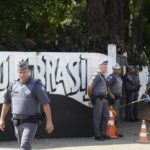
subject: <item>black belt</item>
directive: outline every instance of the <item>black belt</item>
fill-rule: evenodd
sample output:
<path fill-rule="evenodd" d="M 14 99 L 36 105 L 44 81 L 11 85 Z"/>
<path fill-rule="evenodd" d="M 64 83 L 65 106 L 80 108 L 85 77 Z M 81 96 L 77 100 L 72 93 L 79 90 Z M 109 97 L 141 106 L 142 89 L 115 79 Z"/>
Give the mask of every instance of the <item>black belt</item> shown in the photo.
<path fill-rule="evenodd" d="M 41 121 L 41 116 L 39 115 L 33 115 L 35 116 L 30 116 L 26 118 L 22 119 L 20 119 L 13 117 L 11 120 L 14 126 L 18 126 L 24 123 L 39 123 L 40 119 Z"/>

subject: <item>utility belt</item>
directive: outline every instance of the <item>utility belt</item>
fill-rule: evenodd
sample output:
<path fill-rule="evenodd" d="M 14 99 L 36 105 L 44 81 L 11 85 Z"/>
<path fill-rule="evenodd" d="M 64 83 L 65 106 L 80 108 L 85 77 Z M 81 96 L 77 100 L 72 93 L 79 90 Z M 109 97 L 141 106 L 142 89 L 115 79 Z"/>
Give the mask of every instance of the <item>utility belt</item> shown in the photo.
<path fill-rule="evenodd" d="M 121 98 L 121 94 L 114 94 L 116 100 Z"/>
<path fill-rule="evenodd" d="M 107 98 L 106 94 L 102 94 L 100 95 L 96 95 L 93 97 L 98 98 L 101 100 L 102 100 Z"/>
<path fill-rule="evenodd" d="M 18 126 L 24 123 L 42 123 L 44 119 L 43 113 L 42 115 L 38 114 L 40 115 L 33 115 L 26 117 L 28 118 L 21 119 L 17 119 L 19 118 L 12 117 L 11 121 L 14 126 Z"/>
<path fill-rule="evenodd" d="M 138 90 L 134 89 L 127 89 L 126 91 L 127 93 L 136 92 Z"/>
<path fill-rule="evenodd" d="M 92 95 L 90 98 L 91 101 L 93 105 L 95 104 L 96 100 L 96 98 L 99 98 L 99 100 L 104 100 L 102 99 L 107 98 L 106 95 Z"/>

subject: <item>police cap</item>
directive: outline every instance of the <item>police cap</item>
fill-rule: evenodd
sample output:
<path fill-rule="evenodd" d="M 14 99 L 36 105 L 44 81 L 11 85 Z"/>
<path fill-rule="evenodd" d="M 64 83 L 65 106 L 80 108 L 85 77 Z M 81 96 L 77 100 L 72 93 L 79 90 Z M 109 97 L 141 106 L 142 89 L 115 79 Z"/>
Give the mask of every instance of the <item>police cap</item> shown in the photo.
<path fill-rule="evenodd" d="M 120 69 L 122 67 L 118 64 L 120 63 L 117 63 L 111 68 L 116 69 Z"/>
<path fill-rule="evenodd" d="M 106 60 L 104 61 L 102 61 L 97 64 L 99 65 L 108 65 L 108 61 Z"/>
<path fill-rule="evenodd" d="M 28 62 L 29 61 L 25 60 L 22 59 L 18 64 L 18 68 L 19 70 L 23 70 L 29 68 Z"/>

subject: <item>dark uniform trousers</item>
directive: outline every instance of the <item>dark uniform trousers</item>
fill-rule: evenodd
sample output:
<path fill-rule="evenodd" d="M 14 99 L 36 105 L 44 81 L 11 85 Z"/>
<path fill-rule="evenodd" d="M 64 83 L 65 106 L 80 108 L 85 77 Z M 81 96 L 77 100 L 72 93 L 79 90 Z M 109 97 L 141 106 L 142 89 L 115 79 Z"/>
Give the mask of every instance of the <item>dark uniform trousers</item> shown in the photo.
<path fill-rule="evenodd" d="M 126 108 L 126 120 L 131 121 L 133 121 L 135 118 L 135 113 L 134 115 L 135 109 L 135 104 L 129 104 L 131 105 L 127 105 Z M 132 102 L 136 99 L 133 98 L 135 98 L 135 94 L 134 91 L 130 90 L 131 91 L 127 91 L 126 94 L 126 102 L 127 104 Z"/>
<path fill-rule="evenodd" d="M 95 104 L 93 106 L 93 120 L 94 132 L 95 136 L 101 136 L 101 135 L 106 133 L 106 130 L 108 121 L 109 113 L 109 109 L 108 102 L 106 98 L 101 99 L 99 98 L 95 98 Z"/>
<path fill-rule="evenodd" d="M 14 126 L 15 130 L 15 134 L 18 140 L 18 143 L 20 147 L 20 150 L 29 150 L 33 149 L 31 147 L 32 140 L 35 135 L 36 131 L 37 131 L 38 125 L 37 123 L 24 123 L 18 126 Z"/>
<path fill-rule="evenodd" d="M 122 113 L 120 109 L 120 105 L 121 97 L 120 95 L 115 95 L 115 100 L 110 100 L 112 101 L 112 105 L 115 110 L 117 114 L 117 117 L 115 118 L 116 124 L 122 123 L 121 122 L 121 120 L 122 116 L 121 118 Z"/>
<path fill-rule="evenodd" d="M 133 113 L 135 121 L 137 118 L 138 120 L 138 103 L 134 103 L 134 107 L 133 110 L 134 108 Z M 137 89 L 134 93 L 134 99 L 133 97 L 134 101 L 138 100 L 138 94 L 139 96 L 138 91 Z"/>

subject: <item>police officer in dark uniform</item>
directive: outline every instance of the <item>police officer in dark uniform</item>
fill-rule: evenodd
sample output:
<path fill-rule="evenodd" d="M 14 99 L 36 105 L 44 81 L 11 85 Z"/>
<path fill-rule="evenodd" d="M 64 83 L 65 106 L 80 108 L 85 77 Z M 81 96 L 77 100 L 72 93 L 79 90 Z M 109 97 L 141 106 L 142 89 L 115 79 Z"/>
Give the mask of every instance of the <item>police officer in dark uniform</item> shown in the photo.
<path fill-rule="evenodd" d="M 140 86 L 139 72 L 139 67 L 137 64 L 135 67 L 134 65 L 133 79 L 135 83 L 134 98 L 133 98 L 135 101 L 138 100 L 139 92 L 141 85 Z M 138 121 L 139 120 L 138 117 L 138 103 L 135 103 L 134 106 L 134 111 L 133 109 L 134 117 L 134 121 Z"/>
<path fill-rule="evenodd" d="M 148 65 L 148 74 L 146 78 L 147 78 L 147 81 L 145 94 L 148 94 L 150 97 L 150 65 Z M 150 108 L 150 102 L 148 102 L 149 106 Z"/>
<path fill-rule="evenodd" d="M 2 108 L 0 119 L 0 128 L 3 132 L 5 129 L 5 119 L 9 110 L 11 104 L 11 108 L 13 116 L 12 121 L 14 126 L 15 132 L 16 137 L 17 137 L 20 148 L 20 150 L 31 150 L 31 143 L 34 136 L 37 130 L 39 119 L 40 121 L 40 105 L 42 105 L 46 118 L 46 129 L 48 134 L 52 133 L 53 127 L 53 126 L 51 114 L 51 110 L 49 104 L 50 101 L 42 84 L 40 80 L 36 80 L 34 79 L 30 76 L 30 72 L 28 64 L 28 62 L 22 60 L 18 65 L 18 73 L 19 79 L 11 84 L 10 84 L 4 97 L 4 102 Z"/>
<path fill-rule="evenodd" d="M 124 76 L 124 85 L 126 97 L 126 104 L 130 103 L 134 101 L 134 92 L 136 88 L 135 83 L 134 76 L 133 78 L 133 73 L 134 69 L 133 71 L 133 66 L 129 65 L 128 67 L 127 65 L 127 72 Z M 134 120 L 134 104 L 130 104 L 132 105 L 127 105 L 126 108 L 126 121 L 128 121 L 133 122 Z"/>
<path fill-rule="evenodd" d="M 147 80 L 147 84 L 150 83 L 150 65 L 148 65 L 148 71 Z"/>
<path fill-rule="evenodd" d="M 95 102 L 93 106 L 93 122 L 95 138 L 97 140 L 103 141 L 104 140 L 108 137 L 105 135 L 108 121 L 109 113 L 109 111 L 108 102 L 106 98 L 107 92 L 107 87 L 106 80 L 104 76 L 104 75 L 107 71 L 107 67 L 108 61 L 104 61 L 99 63 L 98 70 L 95 76 L 94 75 L 93 84 L 93 95 L 95 99 Z"/>
<path fill-rule="evenodd" d="M 113 67 L 113 73 L 108 76 L 107 80 L 108 88 L 108 92 L 110 99 L 110 105 L 112 105 L 115 110 L 117 114 L 116 122 L 117 124 L 120 123 L 120 102 L 122 94 L 122 80 L 120 76 L 121 72 L 121 67 L 117 62 Z"/>

